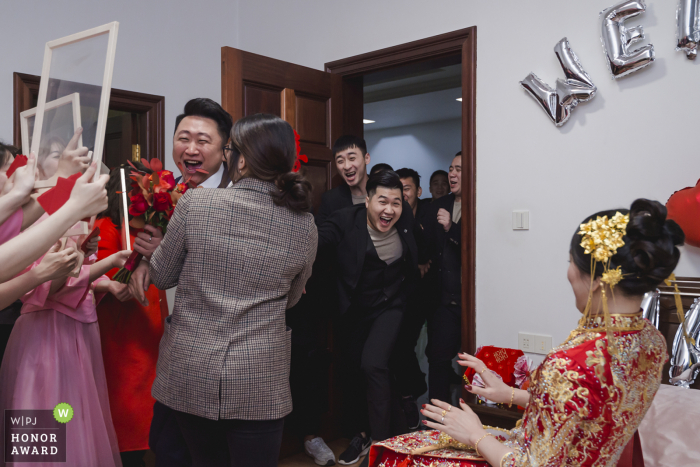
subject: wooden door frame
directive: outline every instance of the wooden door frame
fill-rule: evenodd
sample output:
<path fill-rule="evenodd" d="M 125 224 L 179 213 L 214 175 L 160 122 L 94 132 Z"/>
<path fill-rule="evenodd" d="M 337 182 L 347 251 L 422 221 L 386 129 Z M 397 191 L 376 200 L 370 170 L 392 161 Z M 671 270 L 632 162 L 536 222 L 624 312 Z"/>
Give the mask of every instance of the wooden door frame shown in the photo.
<path fill-rule="evenodd" d="M 145 114 L 147 132 L 146 136 L 148 154 L 153 155 L 164 163 L 165 140 L 164 135 L 164 96 L 160 96 L 112 88 L 110 97 L 109 108 L 115 110 Z M 14 72 L 13 77 L 13 111 L 14 119 L 13 138 L 15 146 L 21 147 L 21 139 L 20 112 L 32 108 L 32 98 L 39 95 L 40 76 L 26 74 Z"/>
<path fill-rule="evenodd" d="M 359 55 L 331 62 L 325 64 L 325 71 L 343 76 L 343 101 L 362 99 L 361 79 L 363 75 L 417 62 L 460 54 L 462 62 L 462 223 L 461 235 L 462 265 L 462 349 L 472 354 L 476 352 L 476 159 L 476 88 L 477 26 L 467 28 Z M 363 131 L 361 124 L 357 126 L 358 116 L 344 111 L 344 129 L 355 134 L 362 135 Z M 347 106 L 348 110 L 354 106 Z M 358 121 L 362 121 L 361 114 Z"/>

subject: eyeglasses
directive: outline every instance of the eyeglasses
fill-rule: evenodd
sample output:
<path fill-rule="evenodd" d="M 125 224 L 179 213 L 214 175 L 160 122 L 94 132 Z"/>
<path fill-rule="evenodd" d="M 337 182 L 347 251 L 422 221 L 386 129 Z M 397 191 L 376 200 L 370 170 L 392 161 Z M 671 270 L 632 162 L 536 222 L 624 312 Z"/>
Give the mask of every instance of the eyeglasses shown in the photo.
<path fill-rule="evenodd" d="M 224 154 L 227 158 L 232 152 L 233 154 L 234 148 L 230 146 L 229 146 L 224 146 L 223 148 Z"/>

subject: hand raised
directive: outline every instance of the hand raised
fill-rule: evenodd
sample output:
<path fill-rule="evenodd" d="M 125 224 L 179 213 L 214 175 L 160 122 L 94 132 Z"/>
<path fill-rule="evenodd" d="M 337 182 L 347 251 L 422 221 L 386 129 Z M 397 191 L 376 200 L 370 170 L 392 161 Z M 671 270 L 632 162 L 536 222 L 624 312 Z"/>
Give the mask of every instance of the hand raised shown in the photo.
<path fill-rule="evenodd" d="M 485 384 L 484 388 L 478 387 L 468 383 L 465 387 L 470 393 L 478 395 L 495 402 L 500 403 L 507 403 L 511 401 L 512 392 L 512 388 L 509 386 L 491 371 L 487 369 L 487 366 L 479 359 L 466 353 L 458 353 L 459 358 L 458 363 L 461 366 L 470 368 L 480 375 Z"/>
<path fill-rule="evenodd" d="M 37 170 L 36 162 L 37 162 L 35 154 L 31 152 L 27 159 L 27 163 L 25 166 L 17 168 L 8 181 L 11 185 L 8 191 L 16 195 L 20 198 L 28 200 L 29 197 L 35 185 Z"/>
<path fill-rule="evenodd" d="M 77 265 L 78 259 L 78 253 L 73 246 L 59 251 L 61 246 L 60 242 L 55 244 L 43 258 L 40 263 L 35 269 L 38 276 L 43 282 L 45 282 L 66 277 L 70 272 L 74 270 Z"/>
<path fill-rule="evenodd" d="M 449 231 L 452 225 L 452 221 L 451 216 L 449 212 L 443 208 L 440 208 L 437 214 L 437 220 L 439 224 L 441 224 L 446 232 Z"/>
<path fill-rule="evenodd" d="M 123 284 L 113 281 L 109 281 L 108 288 L 109 292 L 120 301 L 125 302 L 135 297 L 133 295 L 129 289 L 128 284 Z"/>
<path fill-rule="evenodd" d="M 101 175 L 95 182 L 91 182 L 97 169 L 97 163 L 93 162 L 88 168 L 82 176 L 77 179 L 71 193 L 69 200 L 66 204 L 79 219 L 96 215 L 104 211 L 108 207 L 107 194 L 105 186 L 109 179 L 109 175 Z"/>
<path fill-rule="evenodd" d="M 83 131 L 83 128 L 78 128 L 62 153 L 59 159 L 56 175 L 65 178 L 67 178 L 76 173 L 84 171 L 90 164 L 90 157 L 88 157 L 88 147 L 78 147 L 78 141 Z"/>

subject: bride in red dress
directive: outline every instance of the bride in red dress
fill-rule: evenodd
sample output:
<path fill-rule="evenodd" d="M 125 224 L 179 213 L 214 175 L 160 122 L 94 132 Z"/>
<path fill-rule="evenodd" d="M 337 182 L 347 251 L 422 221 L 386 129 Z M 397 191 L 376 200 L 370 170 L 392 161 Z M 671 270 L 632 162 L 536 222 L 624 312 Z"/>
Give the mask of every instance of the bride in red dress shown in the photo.
<path fill-rule="evenodd" d="M 527 406 L 522 423 L 512 431 L 510 440 L 501 443 L 485 431 L 477 415 L 462 401 L 458 408 L 434 399 L 422 411 L 431 421 L 424 422 L 430 427 L 443 431 L 458 441 L 473 446 L 493 466 L 513 467 L 578 466 L 614 466 L 648 410 L 660 385 L 662 368 L 668 357 L 664 338 L 649 322 L 641 317 L 641 301 L 644 294 L 653 290 L 672 273 L 681 255 L 676 245 L 683 244 L 684 234 L 675 222 L 666 219 L 666 208 L 658 202 L 638 198 L 629 211 L 621 209 L 601 212 L 587 218 L 572 238 L 568 275 L 582 319 L 566 341 L 547 355 L 543 363 L 533 375 L 529 391 L 513 389 L 492 374 L 481 360 L 467 354 L 460 354 L 460 364 L 481 373 L 486 387 L 466 386 L 469 391 L 500 403 Z"/>
<path fill-rule="evenodd" d="M 110 407 L 124 466 L 141 465 L 145 450 L 149 449 L 148 440 L 155 399 L 151 395 L 151 388 L 154 380 L 159 344 L 163 331 L 163 316 L 167 316 L 168 311 L 165 293 L 151 284 L 146 294 L 147 304 L 143 305 L 133 298 L 126 284 L 119 284 L 120 292 L 103 299 L 97 307 L 97 311 L 104 364 L 106 373 Z M 107 185 L 109 207 L 96 222 L 101 238 L 97 255 L 100 260 L 126 248 L 122 243 L 121 220 L 119 215 L 121 182 L 119 169 L 114 169 Z M 152 231 L 141 231 L 135 236 L 134 228 L 130 229 L 130 241 L 132 248 L 145 256 L 150 256 L 162 239 L 162 234 L 152 227 L 146 226 Z M 125 180 L 129 180 L 130 167 L 126 166 Z M 119 269 L 114 269 L 107 274 L 110 279 Z"/>

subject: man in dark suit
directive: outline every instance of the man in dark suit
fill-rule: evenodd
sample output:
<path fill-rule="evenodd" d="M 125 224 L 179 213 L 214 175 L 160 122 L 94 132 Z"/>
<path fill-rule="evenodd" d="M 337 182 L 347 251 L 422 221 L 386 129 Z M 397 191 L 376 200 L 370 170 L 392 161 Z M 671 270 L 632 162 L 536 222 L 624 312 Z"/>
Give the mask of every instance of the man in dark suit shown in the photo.
<path fill-rule="evenodd" d="M 183 113 L 176 117 L 172 156 L 174 161 L 191 187 L 217 188 L 226 188 L 230 182 L 223 149 L 229 139 L 233 123 L 232 118 L 219 104 L 208 98 L 196 98 L 187 102 Z M 156 467 L 188 467 L 192 465 L 191 456 L 175 418 L 174 410 L 157 401 L 154 405 L 154 413 L 149 436 L 149 446 L 156 456 Z M 132 277 L 133 284 L 143 284 L 144 269 L 138 267 Z M 162 233 L 152 230 L 153 237 L 160 237 L 155 241 L 160 241 Z M 145 298 L 145 294 L 134 294 L 142 302 Z M 180 184 L 181 176 L 175 180 Z M 206 171 L 201 173 L 198 169 Z"/>
<path fill-rule="evenodd" d="M 462 157 L 460 151 L 454 158 L 449 169 L 450 194 L 433 201 L 428 207 L 421 222 L 432 263 L 426 277 L 434 305 L 428 317 L 428 345 L 426 352 L 429 363 L 429 390 L 431 399 L 450 401 L 450 385 L 457 377 L 452 365 L 452 360 L 459 351 L 461 343 L 461 180 Z"/>
<path fill-rule="evenodd" d="M 344 364 L 341 368 L 345 376 L 344 397 L 346 408 L 344 419 L 348 430 L 357 433 L 344 453 L 340 455 L 339 463 L 344 465 L 353 464 L 368 451 L 371 441 L 369 434 L 379 441 L 391 437 L 391 389 L 388 363 L 402 320 L 411 280 L 417 275 L 418 251 L 413 233 L 414 219 L 410 209 L 404 209 L 401 180 L 396 172 L 385 170 L 372 175 L 366 183 L 367 194 L 365 203 L 335 212 L 319 227 L 319 254 L 334 253 L 337 259 L 336 285 L 339 297 L 340 322 L 338 327 L 341 331 L 340 344 Z"/>

